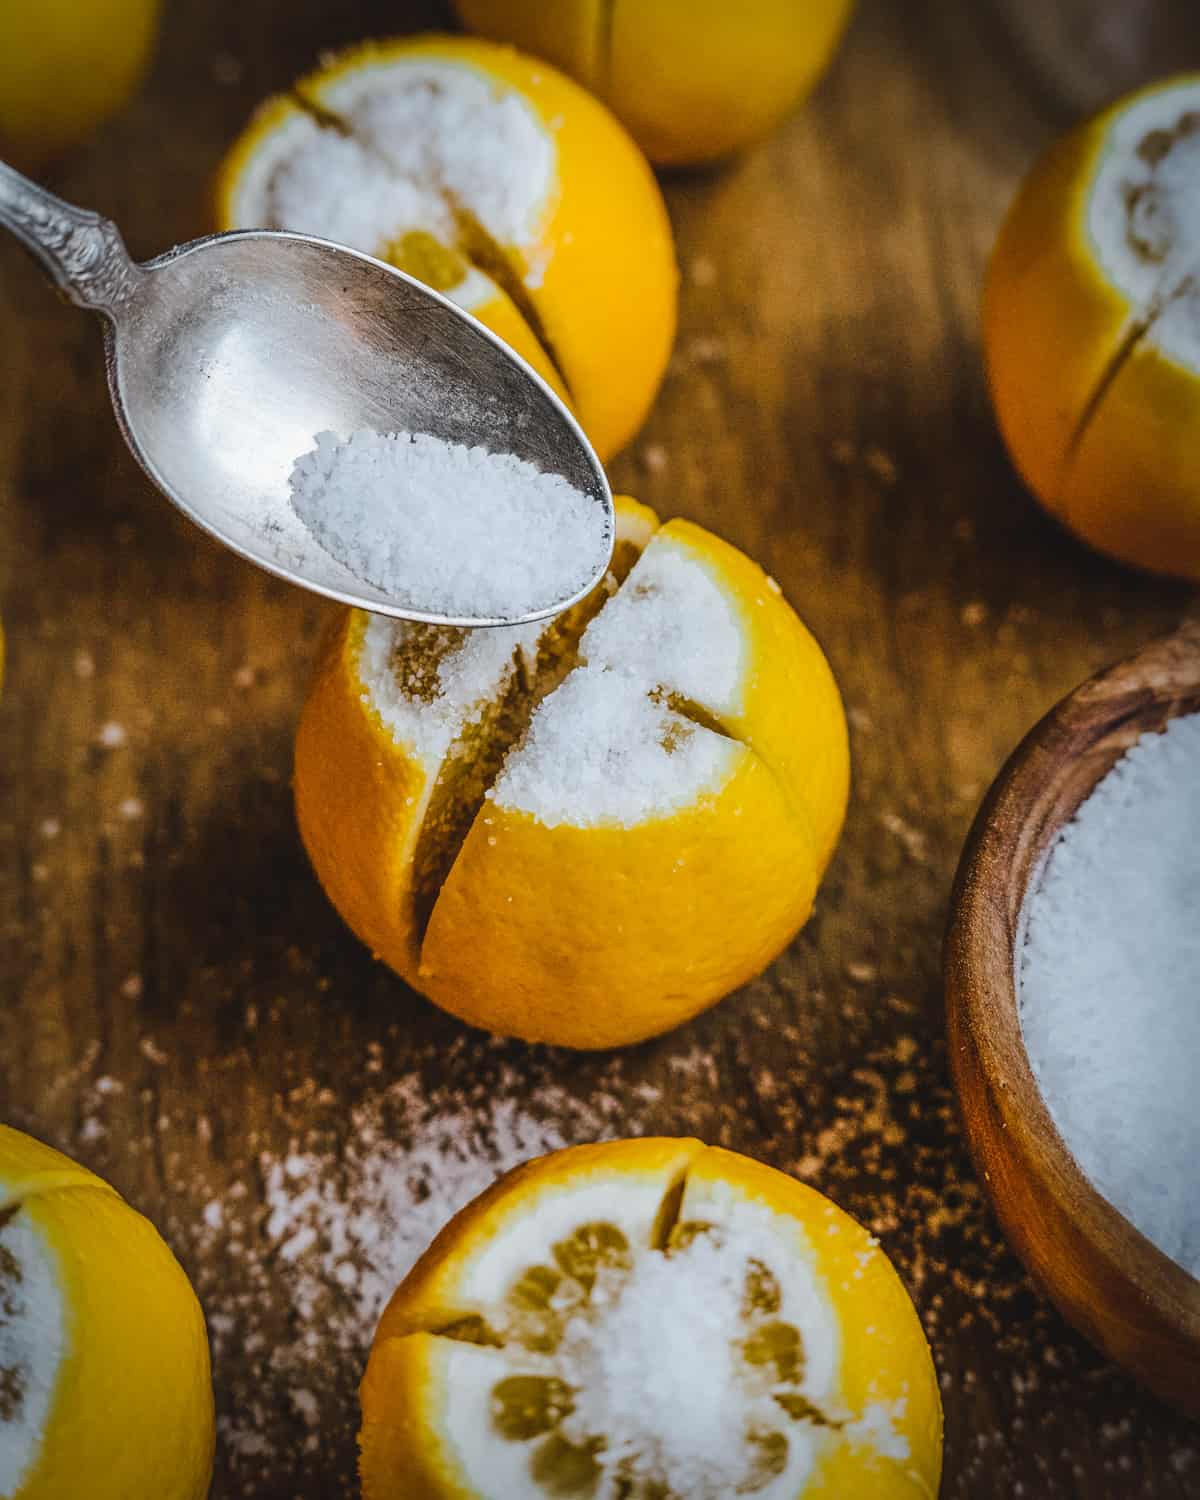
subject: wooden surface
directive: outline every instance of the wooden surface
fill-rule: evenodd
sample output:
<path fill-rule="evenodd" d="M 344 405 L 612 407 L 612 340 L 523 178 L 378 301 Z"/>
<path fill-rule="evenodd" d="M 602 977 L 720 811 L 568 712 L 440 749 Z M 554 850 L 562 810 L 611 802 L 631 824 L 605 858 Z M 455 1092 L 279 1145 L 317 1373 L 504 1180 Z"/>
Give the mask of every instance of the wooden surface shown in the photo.
<path fill-rule="evenodd" d="M 333 1288 L 315 1312 L 302 1297 L 307 1251 L 264 1211 L 288 1155 L 370 1188 L 374 1129 L 416 1132 L 421 1099 L 462 1137 L 472 1109 L 494 1134 L 500 1100 L 577 1138 L 604 1130 L 696 1132 L 799 1173 L 876 1229 L 916 1297 L 935 1347 L 946 1403 L 946 1496 L 958 1500 L 1183 1500 L 1200 1495 L 1200 1434 L 1090 1352 L 1027 1282 L 978 1194 L 956 1125 L 943 1041 L 940 945 L 952 874 L 973 810 L 1008 750 L 1066 689 L 1175 621 L 1189 592 L 1104 563 L 1061 533 L 1021 491 L 994 432 L 980 370 L 976 310 L 986 253 L 1016 181 L 1037 150 L 1107 86 L 1200 58 L 1200 36 L 1130 19 L 1153 8 L 1117 5 L 1092 38 L 953 0 L 865 0 L 833 72 L 811 104 L 771 140 L 723 170 L 675 176 L 667 188 L 685 274 L 678 356 L 651 421 L 613 478 L 654 505 L 719 529 L 772 571 L 828 648 L 852 715 L 855 781 L 850 821 L 812 923 L 770 972 L 690 1027 L 617 1058 L 561 1056 L 493 1043 L 438 1015 L 371 960 L 325 903 L 298 845 L 287 788 L 292 730 L 323 608 L 221 553 L 159 501 L 122 450 L 107 408 L 96 329 L 53 298 L 13 246 L 0 246 L 0 584 L 10 667 L 0 711 L 0 1109 L 108 1176 L 162 1227 L 197 1283 L 212 1322 L 222 1435 L 216 1497 L 349 1497 L 361 1346 Z M 311 0 L 172 0 L 156 70 L 140 101 L 51 179 L 61 191 L 117 215 L 136 253 L 150 254 L 204 229 L 207 177 L 256 100 L 306 67 L 321 47 L 437 18 L 436 7 Z"/>

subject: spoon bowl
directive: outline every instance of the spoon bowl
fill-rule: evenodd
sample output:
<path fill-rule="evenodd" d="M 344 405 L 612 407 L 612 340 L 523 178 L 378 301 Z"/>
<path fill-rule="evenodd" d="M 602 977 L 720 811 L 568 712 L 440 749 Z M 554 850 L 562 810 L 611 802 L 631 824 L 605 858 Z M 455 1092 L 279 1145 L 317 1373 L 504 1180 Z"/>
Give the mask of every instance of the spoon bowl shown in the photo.
<path fill-rule="evenodd" d="M 1024 900 L 1057 836 L 1106 774 L 1144 732 L 1161 730 L 1171 718 L 1200 711 L 1200 623 L 1196 622 L 1089 680 L 1052 710 L 1017 749 L 993 785 L 968 839 L 956 879 L 945 957 L 950 1056 L 966 1134 L 981 1179 L 1011 1244 L 1069 1322 L 1163 1398 L 1200 1417 L 1200 1282 L 1148 1240 L 1086 1177 L 1059 1133 L 1036 1081 L 1023 1040 L 1016 979 Z"/>
<path fill-rule="evenodd" d="M 496 336 L 444 297 L 374 257 L 309 236 L 273 230 L 245 230 L 198 239 L 141 266 L 131 262 L 112 223 L 55 198 L 0 163 L 0 222 L 13 229 L 75 302 L 104 314 L 109 381 L 118 422 L 136 458 L 162 492 L 198 525 L 259 567 L 331 598 L 374 612 L 437 624 L 508 625 L 550 616 L 581 598 L 604 575 L 611 551 L 613 502 L 604 471 L 577 423 L 551 389 Z M 316 433 L 330 430 L 343 437 L 364 429 L 386 432 L 407 430 L 517 456 L 545 473 L 558 474 L 602 508 L 609 544 L 586 586 L 526 614 L 459 617 L 399 600 L 352 574 L 319 545 L 289 504 L 289 478 L 295 459 L 314 448 Z"/>

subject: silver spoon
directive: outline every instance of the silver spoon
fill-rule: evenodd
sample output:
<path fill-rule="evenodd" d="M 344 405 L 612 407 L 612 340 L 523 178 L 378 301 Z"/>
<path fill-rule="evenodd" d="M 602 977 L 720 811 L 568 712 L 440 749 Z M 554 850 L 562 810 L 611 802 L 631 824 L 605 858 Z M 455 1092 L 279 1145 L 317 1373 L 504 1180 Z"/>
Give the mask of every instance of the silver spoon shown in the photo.
<path fill-rule="evenodd" d="M 587 587 L 533 613 L 510 618 L 453 616 L 410 607 L 357 578 L 320 547 L 290 506 L 288 481 L 294 459 L 312 449 L 317 431 L 408 430 L 515 455 L 563 478 L 604 508 L 610 538 L 614 506 L 604 471 L 577 423 L 548 386 L 502 342 L 446 298 L 370 256 L 313 237 L 281 231 L 247 230 L 200 238 L 141 265 L 131 260 L 115 225 L 97 213 L 71 206 L 0 162 L 0 222 L 21 240 L 72 302 L 103 315 L 109 386 L 116 416 L 131 451 L 154 483 L 185 515 L 242 556 L 290 582 L 368 611 L 432 623 L 472 626 L 514 624 L 545 617 L 573 603 L 604 575 L 607 556 Z"/>

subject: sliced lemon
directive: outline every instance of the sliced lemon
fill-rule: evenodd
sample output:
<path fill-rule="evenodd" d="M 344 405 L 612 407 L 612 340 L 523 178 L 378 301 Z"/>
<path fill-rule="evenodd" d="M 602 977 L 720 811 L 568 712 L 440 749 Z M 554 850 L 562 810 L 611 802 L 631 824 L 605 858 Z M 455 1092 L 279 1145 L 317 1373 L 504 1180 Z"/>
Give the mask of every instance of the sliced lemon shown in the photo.
<path fill-rule="evenodd" d="M 1200 463 L 1192 442 L 1200 401 L 1200 75 L 1163 82 L 1117 102 L 1053 146 L 1023 184 L 998 239 L 988 275 L 983 312 L 988 373 L 999 423 L 1014 460 L 1035 495 L 1073 531 L 1105 553 L 1149 569 L 1200 579 Z"/>
<path fill-rule="evenodd" d="M 442 291 L 508 341 L 573 407 L 603 457 L 626 443 L 642 422 L 664 373 L 675 329 L 677 278 L 669 221 L 656 182 L 637 148 L 605 108 L 556 70 L 507 48 L 462 38 L 434 36 L 356 47 L 298 83 L 293 95 L 267 102 L 226 158 L 217 184 L 218 227 L 265 226 L 317 233 L 388 259 Z"/>
<path fill-rule="evenodd" d="M 666 164 L 695 163 L 723 156 L 767 132 L 812 88 L 826 68 L 851 13 L 851 0 L 741 0 L 641 0 L 640 4 L 616 6 L 609 0 L 560 0 L 552 6 L 533 0 L 454 0 L 460 17 L 472 30 L 497 40 L 510 41 L 557 64 L 606 101 L 654 161 Z"/>
<path fill-rule="evenodd" d="M 333 628 L 300 721 L 294 772 L 298 821 L 316 873 L 350 926 L 408 981 L 450 1012 L 489 1030 L 576 1047 L 618 1046 L 666 1030 L 721 997 L 770 962 L 805 920 L 840 829 L 848 793 L 848 749 L 840 696 L 820 649 L 765 574 L 727 544 L 687 522 L 659 525 L 652 511 L 621 499 L 613 575 L 589 600 L 548 628 L 462 633 L 346 615 Z"/>
<path fill-rule="evenodd" d="M 361 1470 L 365 1500 L 502 1500 L 543 1495 L 594 1500 L 722 1500 L 735 1494 L 787 1500 L 872 1496 L 874 1500 L 930 1500 L 937 1493 L 941 1459 L 941 1410 L 935 1373 L 919 1320 L 891 1265 L 871 1237 L 823 1196 L 745 1157 L 690 1141 L 654 1139 L 575 1148 L 531 1162 L 503 1179 L 450 1223 L 392 1298 L 376 1334 L 362 1389 Z"/>
<path fill-rule="evenodd" d="M 58 1500 L 86 1492 L 89 1500 L 120 1500 L 153 1495 L 156 1500 L 201 1500 L 208 1492 L 213 1460 L 214 1424 L 208 1348 L 202 1312 L 184 1273 L 151 1224 L 127 1205 L 110 1186 L 69 1159 L 15 1130 L 0 1124 L 0 1494 L 11 1500 Z"/>

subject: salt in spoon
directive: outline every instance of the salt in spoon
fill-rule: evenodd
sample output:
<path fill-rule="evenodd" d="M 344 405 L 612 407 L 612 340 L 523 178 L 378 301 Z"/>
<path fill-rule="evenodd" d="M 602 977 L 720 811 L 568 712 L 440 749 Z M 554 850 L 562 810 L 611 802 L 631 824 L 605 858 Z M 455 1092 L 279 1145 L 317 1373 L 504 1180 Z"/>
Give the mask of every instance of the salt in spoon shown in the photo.
<path fill-rule="evenodd" d="M 434 624 L 465 626 L 512 625 L 546 617 L 582 598 L 607 571 L 613 530 L 613 500 L 603 469 L 575 420 L 544 381 L 487 329 L 438 293 L 371 256 L 310 236 L 275 230 L 243 230 L 196 239 L 141 265 L 130 258 L 115 224 L 96 213 L 70 205 L 0 162 L 0 224 L 14 232 L 71 301 L 103 316 L 108 380 L 117 421 L 134 456 L 161 491 L 190 519 L 245 558 L 289 582 L 371 612 Z M 345 434 L 363 430 L 418 432 L 519 457 L 543 472 L 560 475 L 603 509 L 606 548 L 586 586 L 529 613 L 465 618 L 414 607 L 357 578 L 321 548 L 290 507 L 288 482 L 293 463 L 325 429 Z"/>

